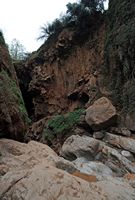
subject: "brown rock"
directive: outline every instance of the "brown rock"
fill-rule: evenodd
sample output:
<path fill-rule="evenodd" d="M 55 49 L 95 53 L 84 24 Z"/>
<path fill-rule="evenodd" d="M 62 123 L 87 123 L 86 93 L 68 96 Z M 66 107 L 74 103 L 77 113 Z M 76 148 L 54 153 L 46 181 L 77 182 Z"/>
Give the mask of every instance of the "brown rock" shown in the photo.
<path fill-rule="evenodd" d="M 89 182 L 96 182 L 97 180 L 96 176 L 87 174 L 77 171 L 73 173 L 72 174 L 72 175 L 80 178 L 85 180 Z"/>
<path fill-rule="evenodd" d="M 111 132 L 117 134 L 129 137 L 131 136 L 131 131 L 129 130 L 125 127 L 112 127 L 111 130 Z"/>
<path fill-rule="evenodd" d="M 128 174 L 125 174 L 124 178 L 128 180 L 134 180 L 135 182 L 135 174 L 130 173 L 126 173 Z"/>
<path fill-rule="evenodd" d="M 112 126 L 117 123 L 117 115 L 115 107 L 112 104 L 110 100 L 104 97 L 101 98 L 94 102 L 94 104 L 89 107 L 86 111 L 86 115 L 85 119 L 86 121 L 92 129 L 97 130 L 105 129 L 106 128 L 110 126 Z"/>
<path fill-rule="evenodd" d="M 27 65 L 26 72 L 28 72 L 31 79 L 28 84 L 29 89 L 28 90 L 28 94 L 32 94 L 32 100 L 34 107 L 32 115 L 34 115 L 34 119 L 38 120 L 45 117 L 63 113 L 71 111 L 85 104 L 89 100 L 95 100 L 100 92 L 97 78 L 97 73 L 93 74 L 102 65 L 103 61 L 103 52 L 102 50 L 104 45 L 105 29 L 104 25 L 101 26 L 92 40 L 90 37 L 84 46 L 73 49 L 74 42 L 71 40 L 74 40 L 74 31 L 68 29 L 64 29 L 55 39 L 55 41 L 50 40 L 50 42 L 45 44 L 36 52 L 32 54 L 30 58 L 26 64 Z M 23 77 L 20 76 L 20 82 L 24 84 L 27 80 L 24 83 Z M 95 52 L 95 48 L 97 49 Z"/>

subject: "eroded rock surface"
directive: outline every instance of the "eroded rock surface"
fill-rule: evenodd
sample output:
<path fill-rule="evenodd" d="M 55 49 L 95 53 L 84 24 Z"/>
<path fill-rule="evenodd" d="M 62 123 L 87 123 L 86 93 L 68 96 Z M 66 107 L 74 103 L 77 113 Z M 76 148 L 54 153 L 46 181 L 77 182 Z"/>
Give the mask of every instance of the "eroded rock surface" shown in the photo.
<path fill-rule="evenodd" d="M 107 181 L 95 182 L 95 178 L 93 179 L 93 183 L 90 183 L 90 176 L 87 178 L 81 178 L 82 175 L 72 175 L 73 170 L 71 174 L 66 172 L 66 167 L 63 168 L 63 170 L 57 168 L 56 164 L 61 160 L 56 154 L 56 153 L 47 146 L 36 142 L 32 141 L 27 144 L 17 142 L 10 140 L 2 139 L 0 142 L 0 149 L 1 155 L 0 164 L 5 170 L 5 174 L 2 173 L 0 176 L 0 199 L 3 200 L 19 199 L 26 200 L 34 200 L 32 199 L 40 200 L 48 200 L 52 199 L 63 200 L 76 200 L 74 199 L 82 200 L 102 200 L 100 199 L 109 200 L 115 200 L 119 199 L 132 200 L 135 198 L 135 190 L 133 186 L 133 181 L 129 182 L 128 180 L 124 179 L 116 179 L 112 178 Z M 66 163 L 66 162 L 71 163 L 68 161 L 62 161 Z M 1 173 L 1 167 L 0 170 Z"/>
<path fill-rule="evenodd" d="M 122 176 L 128 171 L 132 173 L 135 173 L 135 167 L 133 161 L 134 163 L 135 159 L 133 155 L 132 162 L 128 157 L 121 154 L 121 152 L 116 149 L 112 147 L 108 146 L 108 143 L 86 136 L 83 136 L 73 135 L 67 139 L 63 145 L 60 154 L 67 159 L 72 161 L 77 164 L 76 165 L 79 171 L 80 170 L 81 170 L 80 166 L 82 165 L 83 173 L 85 169 L 86 171 L 84 172 L 88 173 L 88 167 L 90 172 L 91 170 L 91 164 L 90 160 L 95 162 L 95 166 L 97 165 L 97 170 L 95 170 L 95 174 L 96 173 L 100 176 L 101 174 L 102 173 L 97 173 L 98 170 L 98 165 L 100 165 L 104 164 L 110 168 L 110 172 L 112 169 L 114 177 L 115 176 Z M 99 164 L 96 163 L 101 162 Z"/>

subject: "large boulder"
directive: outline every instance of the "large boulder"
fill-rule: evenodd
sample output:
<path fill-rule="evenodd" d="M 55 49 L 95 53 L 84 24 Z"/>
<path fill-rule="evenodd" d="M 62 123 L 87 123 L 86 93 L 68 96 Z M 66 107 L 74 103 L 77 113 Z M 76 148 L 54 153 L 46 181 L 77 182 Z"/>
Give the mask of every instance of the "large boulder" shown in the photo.
<path fill-rule="evenodd" d="M 73 175 L 63 170 L 57 168 L 56 164 L 60 159 L 55 152 L 45 145 L 32 141 L 27 144 L 17 142 L 10 140 L 2 139 L 4 140 L 0 140 L 0 150 L 1 154 L 0 161 L 0 173 L 4 168 L 5 170 L 0 176 L 0 199 L 3 200 L 19 199 L 26 200 L 34 200 L 32 199 L 41 200 L 48 200 L 52 199 L 61 200 L 76 200 L 74 199 L 83 200 L 102 200 L 100 199 L 116 200 L 120 197 L 125 200 L 133 200 L 135 197 L 135 192 L 134 185 L 126 179 L 116 179 L 112 178 L 107 181 L 102 181 L 96 182 L 95 177 L 92 184 L 90 183 L 91 179 L 85 175 L 85 181 L 83 174 L 73 173 Z"/>
<path fill-rule="evenodd" d="M 67 139 L 64 143 L 61 150 L 60 155 L 72 161 L 73 160 L 80 157 L 87 157 L 88 160 L 93 160 L 93 159 L 97 152 L 99 148 L 99 141 L 93 138 L 86 136 L 72 135 L 71 137 L 67 138 Z"/>
<path fill-rule="evenodd" d="M 104 129 L 117 123 L 117 115 L 115 107 L 112 104 L 110 100 L 105 97 L 103 97 L 94 102 L 94 104 L 87 108 L 86 112 L 86 116 L 85 119 L 89 126 L 94 130 L 99 130 Z"/>

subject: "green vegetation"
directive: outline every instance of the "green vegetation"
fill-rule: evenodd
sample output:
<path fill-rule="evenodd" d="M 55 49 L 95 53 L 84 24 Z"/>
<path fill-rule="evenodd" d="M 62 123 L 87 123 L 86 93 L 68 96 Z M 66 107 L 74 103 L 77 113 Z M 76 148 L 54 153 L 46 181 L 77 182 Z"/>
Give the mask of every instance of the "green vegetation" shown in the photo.
<path fill-rule="evenodd" d="M 45 25 L 42 27 L 41 28 L 41 33 L 38 39 L 46 39 L 53 35 L 59 34 L 64 28 L 71 28 L 76 29 L 77 27 L 77 32 L 82 31 L 89 28 L 98 22 L 97 17 L 97 16 L 100 12 L 100 15 L 104 10 L 104 1 L 106 0 L 81 0 L 77 2 L 79 3 L 68 3 L 67 6 L 67 13 L 59 18 L 60 19 L 55 19 L 52 23 Z"/>
<path fill-rule="evenodd" d="M 49 140 L 47 141 L 52 141 L 53 139 L 59 135 L 63 135 L 65 134 L 75 126 L 78 121 L 79 121 L 80 117 L 84 111 L 84 109 L 78 109 L 65 115 L 61 115 L 55 116 L 52 120 L 51 118 L 48 122 L 48 125 L 46 129 L 44 129 L 43 135 L 44 139 Z"/>
<path fill-rule="evenodd" d="M 131 110 L 135 110 L 135 54 L 135 25 L 134 21 L 135 13 L 134 14 L 135 6 L 135 0 L 128 1 L 124 0 L 114 0 L 109 2 L 109 9 L 107 15 L 107 20 L 108 28 L 106 36 L 105 47 L 105 63 L 103 71 L 108 80 L 108 86 L 112 93 L 112 99 L 117 106 L 125 112 L 130 112 Z"/>
<path fill-rule="evenodd" d="M 0 73 L 0 92 L 1 94 L 5 94 L 5 95 L 7 99 L 6 101 L 8 105 L 9 104 L 12 105 L 16 103 L 16 107 L 18 104 L 18 108 L 22 117 L 24 117 L 25 121 L 29 122 L 29 120 L 25 106 L 21 93 L 20 89 L 17 87 L 16 82 L 11 79 L 6 71 L 2 70 Z"/>

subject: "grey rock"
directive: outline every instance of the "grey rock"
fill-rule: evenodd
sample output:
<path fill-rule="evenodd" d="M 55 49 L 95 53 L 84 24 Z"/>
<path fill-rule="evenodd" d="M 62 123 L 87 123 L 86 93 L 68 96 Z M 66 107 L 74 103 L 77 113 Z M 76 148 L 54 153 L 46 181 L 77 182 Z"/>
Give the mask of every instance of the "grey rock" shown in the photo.
<path fill-rule="evenodd" d="M 130 152 L 135 153 L 135 139 L 128 138 L 120 136 L 118 136 L 113 134 L 107 133 L 105 139 L 108 143 L 116 147 L 121 148 L 125 150 L 130 151 Z"/>
<path fill-rule="evenodd" d="M 79 157 L 84 157 L 88 159 L 89 160 L 93 160 L 98 150 L 99 145 L 99 141 L 93 138 L 86 136 L 72 135 L 71 137 L 67 138 L 67 139 L 64 143 L 61 150 L 60 155 L 69 160 L 74 160 Z"/>
<path fill-rule="evenodd" d="M 108 146 L 103 142 L 99 140 L 86 136 L 73 135 L 67 139 L 63 145 L 61 151 L 61 156 L 71 161 L 75 161 L 78 157 L 78 160 L 81 156 L 81 160 L 83 158 L 85 163 L 87 163 L 90 161 L 97 161 L 95 160 L 102 162 L 112 162 L 118 169 L 120 165 L 121 171 L 120 169 L 119 174 L 123 174 L 127 172 L 128 171 L 132 173 L 135 173 L 135 166 L 133 166 L 132 162 L 129 160 L 124 156 L 117 150 Z M 117 175 L 117 172 L 114 174 Z"/>
<path fill-rule="evenodd" d="M 105 132 L 101 131 L 97 131 L 99 132 L 94 132 L 93 137 L 96 139 L 103 139 L 105 135 Z"/>
<path fill-rule="evenodd" d="M 109 176 L 110 177 L 111 176 L 112 177 L 114 175 L 111 169 L 107 166 L 100 162 L 90 161 L 89 161 L 84 158 L 78 158 L 74 161 L 72 162 L 76 165 L 75 166 L 80 172 L 92 175 L 95 175 L 96 176 L 98 180 L 107 180 Z"/>
<path fill-rule="evenodd" d="M 134 161 L 135 159 L 134 155 L 128 151 L 123 150 L 122 152 L 121 150 L 121 155 L 125 156 L 126 158 L 132 161 Z"/>

